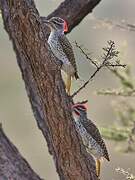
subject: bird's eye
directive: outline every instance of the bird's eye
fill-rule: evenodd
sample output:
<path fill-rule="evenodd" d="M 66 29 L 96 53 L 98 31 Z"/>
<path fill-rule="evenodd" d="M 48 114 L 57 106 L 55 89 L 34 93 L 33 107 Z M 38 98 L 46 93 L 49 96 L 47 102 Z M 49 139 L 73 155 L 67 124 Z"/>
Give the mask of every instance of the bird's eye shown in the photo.
<path fill-rule="evenodd" d="M 57 24 L 57 22 L 55 21 L 52 22 L 55 24 Z"/>

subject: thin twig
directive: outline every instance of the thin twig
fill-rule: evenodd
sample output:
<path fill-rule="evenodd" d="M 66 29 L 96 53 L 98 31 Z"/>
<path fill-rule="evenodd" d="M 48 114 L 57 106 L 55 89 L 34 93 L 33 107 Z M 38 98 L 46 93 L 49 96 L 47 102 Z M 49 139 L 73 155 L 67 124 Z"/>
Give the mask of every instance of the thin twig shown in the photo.
<path fill-rule="evenodd" d="M 96 70 L 84 84 L 75 92 L 73 94 L 71 97 L 73 98 L 75 96 L 83 89 L 86 87 L 86 86 L 94 77 L 101 68 L 101 65 L 100 67 L 96 69 Z"/>
<path fill-rule="evenodd" d="M 135 89 L 127 91 L 125 91 L 110 90 L 101 90 L 96 93 L 99 95 L 107 95 L 116 96 L 129 97 L 135 97 Z"/>
<path fill-rule="evenodd" d="M 126 66 L 126 64 L 113 64 L 109 63 L 108 65 L 108 63 L 104 66 L 109 67 L 121 67 L 125 68 Z"/>
<path fill-rule="evenodd" d="M 115 43 L 112 41 L 108 41 L 108 45 L 110 45 L 106 48 L 104 48 L 102 49 L 106 52 L 103 55 L 103 61 L 100 65 L 96 65 L 98 64 L 90 58 L 86 52 L 85 54 L 85 51 L 81 48 L 83 47 L 79 46 L 77 42 L 75 42 L 76 46 L 80 49 L 83 54 L 85 55 L 86 59 L 88 59 L 96 68 L 95 72 L 91 75 L 87 81 L 75 92 L 73 94 L 71 97 L 72 98 L 78 94 L 81 90 L 85 88 L 90 81 L 92 81 L 95 76 L 100 70 L 101 68 L 105 66 L 106 68 L 108 65 L 111 66 L 111 63 L 109 62 L 107 62 L 115 57 L 117 57 L 117 56 L 119 52 L 115 50 Z M 116 62 L 116 64 L 112 64 L 112 67 L 118 66 L 125 67 L 125 65 L 122 65 Z"/>
<path fill-rule="evenodd" d="M 86 59 L 90 61 L 97 69 L 98 67 L 98 66 L 95 61 L 91 60 L 93 59 L 89 57 L 89 56 L 79 44 L 75 41 L 75 43 L 76 47 L 80 49 L 81 52 L 85 55 Z"/>
<path fill-rule="evenodd" d="M 127 180 L 135 180 L 135 176 L 131 173 L 130 173 L 122 168 L 118 167 L 117 169 L 116 167 L 116 172 L 117 172 L 124 175 Z"/>
<path fill-rule="evenodd" d="M 97 22 L 99 28 L 99 26 L 103 27 L 107 28 L 105 27 L 110 27 L 108 28 L 113 27 L 118 27 L 120 29 L 130 31 L 135 32 L 135 25 L 130 23 L 124 22 L 116 22 L 108 19 L 104 19 L 95 17 L 92 19 L 96 22 Z"/>

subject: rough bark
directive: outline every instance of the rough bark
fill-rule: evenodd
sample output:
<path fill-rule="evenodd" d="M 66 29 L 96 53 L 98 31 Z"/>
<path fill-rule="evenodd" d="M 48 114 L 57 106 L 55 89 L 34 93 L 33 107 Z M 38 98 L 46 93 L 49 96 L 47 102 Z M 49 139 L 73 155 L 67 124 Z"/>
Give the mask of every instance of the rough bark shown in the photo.
<path fill-rule="evenodd" d="M 10 38 L 13 43 L 14 50 L 16 54 L 19 67 L 20 67 L 27 92 L 38 126 L 42 132 L 47 141 L 49 151 L 53 156 L 55 162 L 56 168 L 61 180 L 75 180 L 76 178 L 80 180 L 96 180 L 95 164 L 93 159 L 86 151 L 82 143 L 75 130 L 75 129 L 71 113 L 71 99 L 67 96 L 62 78 L 61 79 L 60 67 L 56 59 L 51 52 L 49 48 L 47 43 L 46 38 L 44 31 L 47 30 L 43 27 L 43 23 L 38 13 L 32 0 L 0 0 L 0 6 L 2 10 L 3 21 L 6 30 Z M 78 21 L 76 14 L 76 18 L 71 16 L 68 20 L 70 27 L 70 31 L 86 14 L 85 12 Z M 61 7 L 49 16 L 58 15 L 57 13 L 60 12 L 64 14 L 64 10 L 66 7 L 66 0 Z M 67 9 L 70 3 L 75 1 L 67 1 Z M 79 9 L 79 1 L 76 1 Z M 65 16 L 67 11 L 65 9 Z M 80 1 L 81 3 L 86 1 Z M 91 1 L 94 5 L 94 1 Z M 73 12 L 71 10 L 71 15 Z"/>
<path fill-rule="evenodd" d="M 41 180 L 41 178 L 32 170 L 30 166 L 27 162 L 21 155 L 18 151 L 16 147 L 12 144 L 5 134 L 1 126 L 0 127 L 0 179 L 3 180 Z"/>

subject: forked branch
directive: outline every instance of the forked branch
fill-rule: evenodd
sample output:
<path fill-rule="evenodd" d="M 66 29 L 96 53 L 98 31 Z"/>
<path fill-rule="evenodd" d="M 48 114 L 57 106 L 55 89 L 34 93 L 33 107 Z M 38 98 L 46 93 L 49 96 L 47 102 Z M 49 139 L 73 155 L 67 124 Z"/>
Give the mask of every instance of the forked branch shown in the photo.
<path fill-rule="evenodd" d="M 100 64 L 93 60 L 89 56 L 83 49 L 81 46 L 80 47 L 76 41 L 75 43 L 76 45 L 84 55 L 89 62 L 94 65 L 96 69 L 92 75 L 91 74 L 89 78 L 76 92 L 75 91 L 71 97 L 73 98 L 74 97 L 89 84 L 89 82 L 93 80 L 93 79 L 100 70 L 104 67 L 123 67 L 127 66 L 124 64 L 120 64 L 120 62 L 116 59 L 114 58 L 117 58 L 119 53 L 115 48 L 115 44 L 114 41 L 110 41 L 112 40 L 108 41 L 108 46 L 104 48 L 103 47 L 104 52 L 102 58 L 102 63 L 100 63 Z"/>

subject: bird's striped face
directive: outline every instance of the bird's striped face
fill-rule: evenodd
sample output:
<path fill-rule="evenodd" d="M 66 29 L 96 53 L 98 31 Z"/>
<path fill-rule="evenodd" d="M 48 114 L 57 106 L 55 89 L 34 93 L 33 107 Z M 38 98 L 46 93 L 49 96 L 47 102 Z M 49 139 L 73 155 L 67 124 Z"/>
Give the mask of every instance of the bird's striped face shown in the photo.
<path fill-rule="evenodd" d="M 78 104 L 74 104 L 72 107 L 73 115 L 77 116 L 75 117 L 80 117 L 82 113 L 87 113 L 87 109 L 85 105 L 86 104 L 76 103 Z"/>
<path fill-rule="evenodd" d="M 50 28 L 52 30 L 58 31 L 56 30 L 60 31 L 59 30 L 64 32 L 68 31 L 67 25 L 66 21 L 59 17 L 52 17 L 52 18 L 46 21 L 46 23 Z"/>

